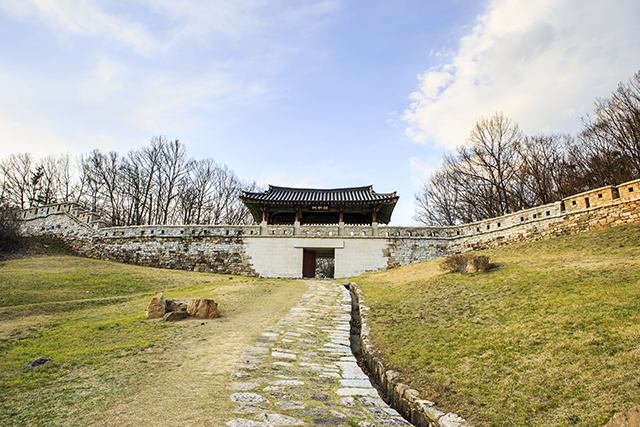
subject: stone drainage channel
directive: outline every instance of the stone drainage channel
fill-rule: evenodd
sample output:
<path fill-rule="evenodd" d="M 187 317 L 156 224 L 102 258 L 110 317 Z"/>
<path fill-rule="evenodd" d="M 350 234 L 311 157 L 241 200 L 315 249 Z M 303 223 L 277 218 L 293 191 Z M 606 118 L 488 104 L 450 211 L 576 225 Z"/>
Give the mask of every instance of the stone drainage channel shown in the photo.
<path fill-rule="evenodd" d="M 357 364 L 350 345 L 351 295 L 345 287 L 335 282 L 314 280 L 309 282 L 309 290 L 295 307 L 273 327 L 269 328 L 254 340 L 244 351 L 241 364 L 237 366 L 231 376 L 230 399 L 237 404 L 237 418 L 226 423 L 232 427 L 262 427 L 308 425 L 343 425 L 355 427 L 412 426 L 383 401 L 367 376 Z"/>

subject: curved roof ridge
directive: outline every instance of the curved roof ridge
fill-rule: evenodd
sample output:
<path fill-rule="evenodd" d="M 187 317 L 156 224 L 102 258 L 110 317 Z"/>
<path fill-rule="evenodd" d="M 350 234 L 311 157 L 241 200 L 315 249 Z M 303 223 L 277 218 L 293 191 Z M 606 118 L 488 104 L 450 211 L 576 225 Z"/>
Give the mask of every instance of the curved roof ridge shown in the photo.
<path fill-rule="evenodd" d="M 366 191 L 368 190 L 374 193 L 373 189 L 373 185 L 354 187 L 330 188 L 331 189 L 311 188 L 285 187 L 283 186 L 269 185 L 269 190 L 281 191 L 284 190 L 299 192 L 305 191 L 322 192 L 348 191 Z"/>

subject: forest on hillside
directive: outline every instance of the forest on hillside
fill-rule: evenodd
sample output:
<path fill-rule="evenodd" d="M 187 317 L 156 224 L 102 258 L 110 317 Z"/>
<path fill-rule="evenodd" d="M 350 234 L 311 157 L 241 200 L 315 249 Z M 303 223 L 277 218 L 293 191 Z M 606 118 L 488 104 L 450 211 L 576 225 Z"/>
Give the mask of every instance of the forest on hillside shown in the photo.
<path fill-rule="evenodd" d="M 163 224 L 252 224 L 253 218 L 238 197 L 243 190 L 254 191 L 260 190 L 255 182 L 241 180 L 234 171 L 210 158 L 195 160 L 188 157 L 185 145 L 178 140 L 171 141 L 162 136 L 154 136 L 148 145 L 123 155 L 114 151 L 104 153 L 97 149 L 80 156 L 75 163 L 68 154 L 35 159 L 28 153 L 13 154 L 0 161 L 0 206 L 21 209 L 65 201 L 75 202 L 88 209 L 97 213 L 112 226 Z"/>
<path fill-rule="evenodd" d="M 539 205 L 550 203 L 583 191 L 608 185 L 614 185 L 640 178 L 640 70 L 625 83 L 620 83 L 610 97 L 596 100 L 593 113 L 582 118 L 582 128 L 577 135 L 557 134 L 525 136 L 517 124 L 500 113 L 478 120 L 473 127 L 465 144 L 445 156 L 442 165 L 433 173 L 415 196 L 415 219 L 419 224 L 445 226 L 479 221 Z"/>

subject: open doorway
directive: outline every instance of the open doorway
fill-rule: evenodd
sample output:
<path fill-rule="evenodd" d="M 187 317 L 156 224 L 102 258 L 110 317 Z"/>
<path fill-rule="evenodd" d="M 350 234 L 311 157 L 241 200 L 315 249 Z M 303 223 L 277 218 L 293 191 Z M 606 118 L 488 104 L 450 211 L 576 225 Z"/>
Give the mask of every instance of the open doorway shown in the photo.
<path fill-rule="evenodd" d="M 325 249 L 326 248 L 318 249 L 303 249 L 303 278 L 312 278 L 316 277 L 321 278 L 333 278 L 335 269 L 335 249 L 331 248 Z"/>

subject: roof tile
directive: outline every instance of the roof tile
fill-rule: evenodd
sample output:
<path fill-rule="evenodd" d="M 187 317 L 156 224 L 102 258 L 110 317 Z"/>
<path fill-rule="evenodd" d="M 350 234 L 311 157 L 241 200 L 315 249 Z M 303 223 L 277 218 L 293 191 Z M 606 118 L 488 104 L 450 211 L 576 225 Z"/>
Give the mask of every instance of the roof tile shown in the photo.
<path fill-rule="evenodd" d="M 397 198 L 396 193 L 384 193 L 378 194 L 373 191 L 372 186 L 361 187 L 330 189 L 312 189 L 279 187 L 270 185 L 268 191 L 262 192 L 243 192 L 242 198 L 246 200 L 278 202 L 292 201 L 303 202 L 339 202 L 362 201 L 383 201 Z"/>

